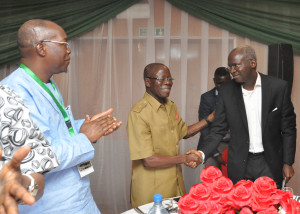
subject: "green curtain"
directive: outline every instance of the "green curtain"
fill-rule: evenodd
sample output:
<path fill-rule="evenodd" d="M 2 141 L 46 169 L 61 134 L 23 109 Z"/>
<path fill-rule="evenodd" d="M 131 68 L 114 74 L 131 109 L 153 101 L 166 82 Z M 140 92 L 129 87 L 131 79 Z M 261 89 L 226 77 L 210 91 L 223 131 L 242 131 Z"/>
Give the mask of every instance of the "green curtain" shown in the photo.
<path fill-rule="evenodd" d="M 236 34 L 259 42 L 265 44 L 286 43 L 292 45 L 294 53 L 300 54 L 300 0 L 216 0 L 167 0 L 169 3 L 193 16 L 194 16 L 209 23 Z"/>
<path fill-rule="evenodd" d="M 0 65 L 6 64 L 18 60 L 20 57 L 18 51 L 16 40 L 18 28 L 26 21 L 30 19 L 45 19 L 53 21 L 63 27 L 67 34 L 69 39 L 77 36 L 92 29 L 106 21 L 114 17 L 119 13 L 128 8 L 140 0 L 4 0 L 0 2 Z"/>
<path fill-rule="evenodd" d="M 284 43 L 292 44 L 294 53 L 300 54 L 300 1 L 298 0 L 231 0 L 167 0 L 168 2 L 192 15 L 231 32 L 265 44 Z M 90 30 L 108 20 L 114 17 L 121 12 L 139 1 L 140 0 L 62 0 L 4 0 L 0 2 L 0 65 L 9 63 L 18 60 L 19 56 L 16 41 L 16 34 L 19 27 L 27 20 L 36 18 L 52 20 L 62 26 L 70 39 Z"/>

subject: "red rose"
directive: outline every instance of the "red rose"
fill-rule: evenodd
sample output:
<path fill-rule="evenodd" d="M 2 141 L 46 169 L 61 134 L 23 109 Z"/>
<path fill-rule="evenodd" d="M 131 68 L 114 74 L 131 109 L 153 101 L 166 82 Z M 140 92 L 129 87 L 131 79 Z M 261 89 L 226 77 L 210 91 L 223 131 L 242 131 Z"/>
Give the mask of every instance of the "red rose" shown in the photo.
<path fill-rule="evenodd" d="M 292 207 L 291 213 L 294 214 L 300 214 L 300 203 L 297 201 L 293 199 L 291 201 L 291 209 Z"/>
<path fill-rule="evenodd" d="M 195 213 L 195 212 L 197 209 L 199 205 L 190 195 L 186 194 L 182 196 L 178 202 L 178 206 L 181 212 L 181 213 L 186 214 Z"/>
<path fill-rule="evenodd" d="M 285 212 L 287 213 L 285 214 L 299 214 L 300 212 L 300 203 L 298 202 L 292 198 L 289 198 L 287 197 L 283 199 L 280 203 L 280 204 Z"/>
<path fill-rule="evenodd" d="M 240 212 L 239 214 L 253 214 L 253 213 L 250 208 L 246 207 L 243 207 Z"/>
<path fill-rule="evenodd" d="M 232 182 L 229 178 L 222 176 L 215 180 L 215 182 L 213 184 L 213 191 L 219 194 L 226 194 L 230 192 L 231 191 L 233 187 L 233 183 Z"/>
<path fill-rule="evenodd" d="M 222 205 L 226 204 L 227 200 L 227 194 L 231 191 L 233 187 L 233 183 L 232 182 L 229 178 L 223 176 L 215 180 L 212 186 L 213 188 L 213 192 L 215 192 L 211 195 L 218 195 L 221 197 L 218 199 L 218 203 L 220 203 Z M 215 197 L 217 196 L 213 196 Z"/>
<path fill-rule="evenodd" d="M 239 209 L 245 206 L 247 206 L 251 205 L 252 196 L 251 189 L 252 188 L 247 188 L 248 185 L 244 186 L 241 182 L 240 184 L 235 186 L 232 191 L 228 194 L 228 197 L 229 201 L 233 202 L 234 206 L 234 208 Z M 247 184 L 246 182 L 245 184 Z"/>
<path fill-rule="evenodd" d="M 221 205 L 217 203 L 213 203 L 211 206 L 210 213 L 213 214 L 221 214 L 222 212 L 222 205 Z"/>
<path fill-rule="evenodd" d="M 274 180 L 268 177 L 263 176 L 255 180 L 254 184 L 253 185 L 253 191 L 257 192 L 261 195 L 264 196 L 269 197 L 270 195 L 275 193 L 277 188 Z"/>
<path fill-rule="evenodd" d="M 202 214 L 209 214 L 212 206 L 211 202 L 201 202 L 201 204 L 200 202 L 196 212 L 192 213 L 195 214 L 199 214 L 197 213 Z"/>
<path fill-rule="evenodd" d="M 192 197 L 196 200 L 200 201 L 204 201 L 209 199 L 211 194 L 211 188 L 205 185 L 206 184 L 196 184 L 190 188 L 189 195 L 191 195 L 191 197 Z"/>
<path fill-rule="evenodd" d="M 240 185 L 242 185 L 246 187 L 246 188 L 250 190 L 251 188 L 252 190 L 253 182 L 250 180 L 241 180 L 237 182 L 234 186 L 236 187 Z"/>
<path fill-rule="evenodd" d="M 222 213 L 227 213 L 228 211 L 230 214 L 232 209 L 234 211 L 233 214 L 235 214 L 235 212 L 236 208 L 235 210 L 233 202 L 228 200 L 227 202 L 223 203 L 224 204 L 218 203 L 222 205 Z"/>
<path fill-rule="evenodd" d="M 224 212 L 226 214 L 235 214 L 236 213 L 234 208 L 231 209 Z"/>
<path fill-rule="evenodd" d="M 260 197 L 259 194 L 255 193 L 256 194 L 252 193 L 253 194 L 252 199 L 251 205 L 252 209 L 252 210 L 257 211 L 263 211 L 267 209 L 271 206 L 273 205 L 277 205 L 279 202 L 281 197 L 276 195 L 273 195 L 268 198 L 266 197 Z"/>
<path fill-rule="evenodd" d="M 222 199 L 222 195 L 214 191 L 212 191 L 210 197 L 210 201 L 214 202 L 212 203 L 217 203 Z"/>
<path fill-rule="evenodd" d="M 266 210 L 257 212 L 257 214 L 278 214 L 278 212 L 276 208 L 277 207 L 272 206 L 267 209 Z"/>
<path fill-rule="evenodd" d="M 270 206 L 278 204 L 282 196 L 276 195 L 277 188 L 276 187 L 276 183 L 271 178 L 267 177 L 261 177 L 257 179 L 256 180 L 252 187 L 252 202 L 251 204 L 252 210 L 257 211 L 263 211 L 269 208 Z"/>
<path fill-rule="evenodd" d="M 207 166 L 209 167 L 204 168 L 201 173 L 200 176 L 201 181 L 208 186 L 210 186 L 214 181 L 216 179 L 222 176 L 222 172 L 217 167 L 211 166 Z"/>

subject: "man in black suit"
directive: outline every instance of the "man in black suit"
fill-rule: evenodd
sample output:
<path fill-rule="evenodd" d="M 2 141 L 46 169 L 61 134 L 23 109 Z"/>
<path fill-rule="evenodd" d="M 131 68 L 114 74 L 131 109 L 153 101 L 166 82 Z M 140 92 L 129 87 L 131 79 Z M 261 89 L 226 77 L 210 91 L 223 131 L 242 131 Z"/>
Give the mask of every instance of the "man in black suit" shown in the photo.
<path fill-rule="evenodd" d="M 220 87 L 222 84 L 231 80 L 230 75 L 226 67 L 220 67 L 215 70 L 215 71 L 213 80 L 215 85 L 215 87 L 207 92 L 201 95 L 200 104 L 198 112 L 199 121 L 206 118 L 210 114 L 215 110 L 216 104 L 217 99 Z M 222 140 L 220 145 L 218 149 L 216 149 L 214 153 L 212 158 L 208 158 L 206 162 L 206 166 L 216 166 L 220 168 L 220 164 L 225 164 L 222 158 L 222 154 L 221 154 L 227 146 L 227 143 L 229 139 L 229 133 L 227 133 Z M 205 128 L 201 130 L 201 133 L 200 138 L 198 144 L 198 151 L 203 142 L 204 142 L 204 138 L 208 135 L 210 128 L 211 123 L 209 123 L 209 125 Z"/>
<path fill-rule="evenodd" d="M 228 177 L 235 183 L 240 180 L 245 179 L 249 179 L 254 180 L 259 177 L 266 176 L 273 178 L 280 189 L 283 178 L 287 183 L 294 174 L 294 170 L 292 166 L 294 162 L 296 145 L 296 117 L 290 95 L 287 82 L 282 80 L 261 74 L 256 71 L 257 61 L 255 51 L 249 46 L 243 46 L 232 50 L 228 57 L 228 64 L 233 80 L 227 83 L 223 84 L 220 90 L 216 107 L 215 119 L 212 124 L 211 130 L 204 143 L 199 149 L 203 159 L 212 155 L 229 127 L 232 138 L 229 143 L 228 170 Z"/>

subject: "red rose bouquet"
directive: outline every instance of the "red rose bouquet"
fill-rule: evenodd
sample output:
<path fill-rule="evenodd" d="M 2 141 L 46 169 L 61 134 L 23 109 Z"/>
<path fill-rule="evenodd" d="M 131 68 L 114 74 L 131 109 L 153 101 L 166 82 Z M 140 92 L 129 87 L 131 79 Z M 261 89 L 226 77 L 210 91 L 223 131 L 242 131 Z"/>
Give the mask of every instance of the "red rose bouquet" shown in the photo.
<path fill-rule="evenodd" d="M 244 214 L 276 214 L 280 213 L 293 214 L 300 214 L 300 203 L 293 199 L 293 196 L 291 192 L 287 192 L 277 189 L 275 181 L 268 177 L 260 177 L 254 182 L 247 180 L 242 180 L 233 185 L 232 181 L 226 177 L 222 176 L 222 173 L 217 167 L 210 166 L 201 171 L 200 178 L 203 183 L 196 184 L 190 189 L 189 194 L 183 195 L 178 202 L 179 209 L 179 213 L 184 214 L 237 214 L 235 213 Z"/>

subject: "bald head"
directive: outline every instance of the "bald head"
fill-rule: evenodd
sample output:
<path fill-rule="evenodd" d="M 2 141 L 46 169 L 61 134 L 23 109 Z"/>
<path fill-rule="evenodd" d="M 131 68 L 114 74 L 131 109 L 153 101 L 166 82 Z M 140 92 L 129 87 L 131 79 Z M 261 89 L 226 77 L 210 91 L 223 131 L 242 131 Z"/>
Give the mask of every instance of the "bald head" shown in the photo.
<path fill-rule="evenodd" d="M 52 21 L 46 20 L 34 19 L 26 22 L 21 26 L 18 32 L 18 41 L 19 49 L 21 54 L 21 58 L 20 62 L 25 65 L 29 68 L 44 82 L 48 82 L 52 75 L 67 71 L 67 68 L 70 62 L 70 56 L 71 50 L 67 41 L 67 36 L 64 30 L 58 25 Z"/>
<path fill-rule="evenodd" d="M 155 76 L 155 75 L 160 69 L 161 68 L 163 67 L 168 69 L 169 71 L 168 67 L 161 63 L 151 63 L 147 65 L 144 69 L 144 80 L 147 77 L 151 77 Z"/>
<path fill-rule="evenodd" d="M 63 30 L 60 26 L 55 23 L 51 21 L 38 19 L 34 19 L 26 22 L 19 28 L 17 40 L 19 49 L 22 56 L 23 57 L 30 53 L 30 49 L 35 47 L 37 44 L 43 40 L 49 40 L 53 38 L 56 34 L 55 30 L 59 29 Z"/>
<path fill-rule="evenodd" d="M 231 51 L 229 55 L 233 54 L 234 53 L 238 53 L 242 54 L 244 58 L 248 61 L 252 60 L 254 60 L 252 59 L 257 60 L 256 54 L 254 49 L 250 46 L 244 45 L 246 46 L 241 46 L 236 48 Z"/>

